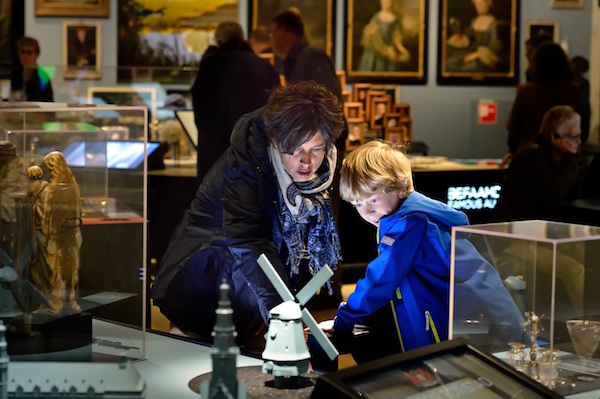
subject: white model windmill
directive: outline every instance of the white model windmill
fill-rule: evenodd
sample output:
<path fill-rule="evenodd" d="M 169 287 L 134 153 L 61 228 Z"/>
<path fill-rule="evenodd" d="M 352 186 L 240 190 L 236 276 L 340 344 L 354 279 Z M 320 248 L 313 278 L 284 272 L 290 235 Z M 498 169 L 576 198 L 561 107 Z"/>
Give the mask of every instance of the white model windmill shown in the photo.
<path fill-rule="evenodd" d="M 262 253 L 257 262 L 282 298 L 284 302 L 270 310 L 269 317 L 269 327 L 266 337 L 266 345 L 262 355 L 264 361 L 262 369 L 265 374 L 273 373 L 275 388 L 293 384 L 285 384 L 289 379 L 296 380 L 300 374 L 307 372 L 310 357 L 305 340 L 303 322 L 308 327 L 315 338 L 330 359 L 333 360 L 340 354 L 325 334 L 319 327 L 312 315 L 304 306 L 317 291 L 322 286 L 333 276 L 333 271 L 327 266 L 323 267 L 294 297 L 266 256 Z"/>

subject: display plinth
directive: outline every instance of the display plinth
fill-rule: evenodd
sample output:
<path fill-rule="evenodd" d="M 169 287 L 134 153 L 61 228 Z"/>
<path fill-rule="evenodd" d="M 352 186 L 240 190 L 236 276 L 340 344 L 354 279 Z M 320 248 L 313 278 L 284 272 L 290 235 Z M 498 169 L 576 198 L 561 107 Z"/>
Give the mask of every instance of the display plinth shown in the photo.
<path fill-rule="evenodd" d="M 600 227 L 538 220 L 522 221 L 452 227 L 450 317 L 449 338 L 465 337 L 511 363 L 514 367 L 535 378 L 564 395 L 584 392 L 598 388 L 593 382 L 600 379 L 600 363 L 597 349 L 600 344 L 600 329 L 597 322 L 600 311 L 600 297 L 597 292 L 600 285 L 600 270 L 596 267 L 600 256 Z M 522 333 L 520 338 L 507 340 L 500 333 L 504 325 L 489 314 L 478 312 L 475 303 L 456 301 L 455 296 L 460 283 L 454 278 L 461 265 L 456 261 L 460 255 L 456 250 L 461 240 L 468 240 L 487 261 L 494 266 L 507 290 L 523 315 L 523 323 L 519 326 Z M 515 362 L 514 349 L 520 342 L 527 353 L 523 359 Z"/>
<path fill-rule="evenodd" d="M 47 314 L 33 314 L 31 318 L 31 332 L 28 333 L 8 330 L 6 336 L 8 344 L 8 352 L 10 356 L 39 354 L 43 354 L 46 359 L 54 352 L 66 351 L 72 349 L 89 347 L 85 350 L 78 351 L 79 360 L 91 360 L 92 328 L 92 318 L 91 314 L 83 312 L 61 317 L 59 316 Z"/>

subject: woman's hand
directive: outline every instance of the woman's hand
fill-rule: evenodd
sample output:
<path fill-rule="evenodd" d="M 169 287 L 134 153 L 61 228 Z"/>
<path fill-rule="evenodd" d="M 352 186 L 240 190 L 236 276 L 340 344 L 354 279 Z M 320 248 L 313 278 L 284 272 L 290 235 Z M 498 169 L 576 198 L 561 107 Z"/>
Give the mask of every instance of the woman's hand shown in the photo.
<path fill-rule="evenodd" d="M 326 320 L 319 323 L 318 322 L 318 327 L 325 332 L 333 333 L 334 331 L 334 320 L 332 319 L 330 320 Z"/>

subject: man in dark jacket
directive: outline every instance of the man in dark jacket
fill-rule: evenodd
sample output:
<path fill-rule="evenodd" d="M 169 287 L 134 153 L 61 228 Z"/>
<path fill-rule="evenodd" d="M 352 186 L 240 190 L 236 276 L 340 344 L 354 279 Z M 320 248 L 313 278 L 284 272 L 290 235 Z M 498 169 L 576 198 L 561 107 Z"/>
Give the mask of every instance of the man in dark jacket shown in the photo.
<path fill-rule="evenodd" d="M 331 59 L 324 50 L 316 46 L 309 44 L 305 37 L 304 26 L 301 16 L 296 12 L 289 9 L 278 14 L 273 18 L 271 26 L 271 38 L 273 50 L 276 56 L 281 60 L 282 73 L 287 83 L 296 82 L 302 80 L 313 80 L 325 86 L 342 100 L 342 96 L 340 82 L 335 72 L 335 68 Z"/>
<path fill-rule="evenodd" d="M 202 59 L 196 79 L 191 89 L 195 119 L 199 134 L 198 147 L 197 177 L 200 181 L 229 145 L 229 141 L 232 130 L 239 117 L 266 104 L 270 91 L 279 84 L 278 75 L 269 63 L 256 55 L 244 38 L 242 27 L 236 22 L 223 22 L 216 28 L 215 37 L 218 49 Z"/>

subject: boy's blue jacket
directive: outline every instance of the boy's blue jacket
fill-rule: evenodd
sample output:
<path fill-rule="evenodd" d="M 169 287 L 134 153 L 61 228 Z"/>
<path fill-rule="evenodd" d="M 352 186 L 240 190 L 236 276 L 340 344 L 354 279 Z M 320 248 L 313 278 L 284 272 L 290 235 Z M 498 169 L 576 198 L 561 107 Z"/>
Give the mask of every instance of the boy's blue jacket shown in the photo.
<path fill-rule="evenodd" d="M 380 255 L 367 266 L 365 277 L 358 281 L 354 293 L 350 295 L 347 302 L 340 305 L 335 318 L 334 329 L 337 333 L 349 333 L 368 316 L 392 301 L 401 347 L 404 351 L 448 339 L 451 232 L 452 226 L 469 225 L 468 217 L 462 212 L 457 211 L 440 202 L 413 191 L 395 213 L 380 220 L 378 248 Z M 463 256 L 477 258 L 470 270 L 463 272 L 468 280 L 483 263 L 491 271 L 487 284 L 503 288 L 500 278 L 469 242 L 463 249 Z M 516 323 L 516 328 L 520 330 L 520 318 L 518 309 L 508 294 L 503 297 L 500 303 L 509 303 L 512 321 Z"/>

